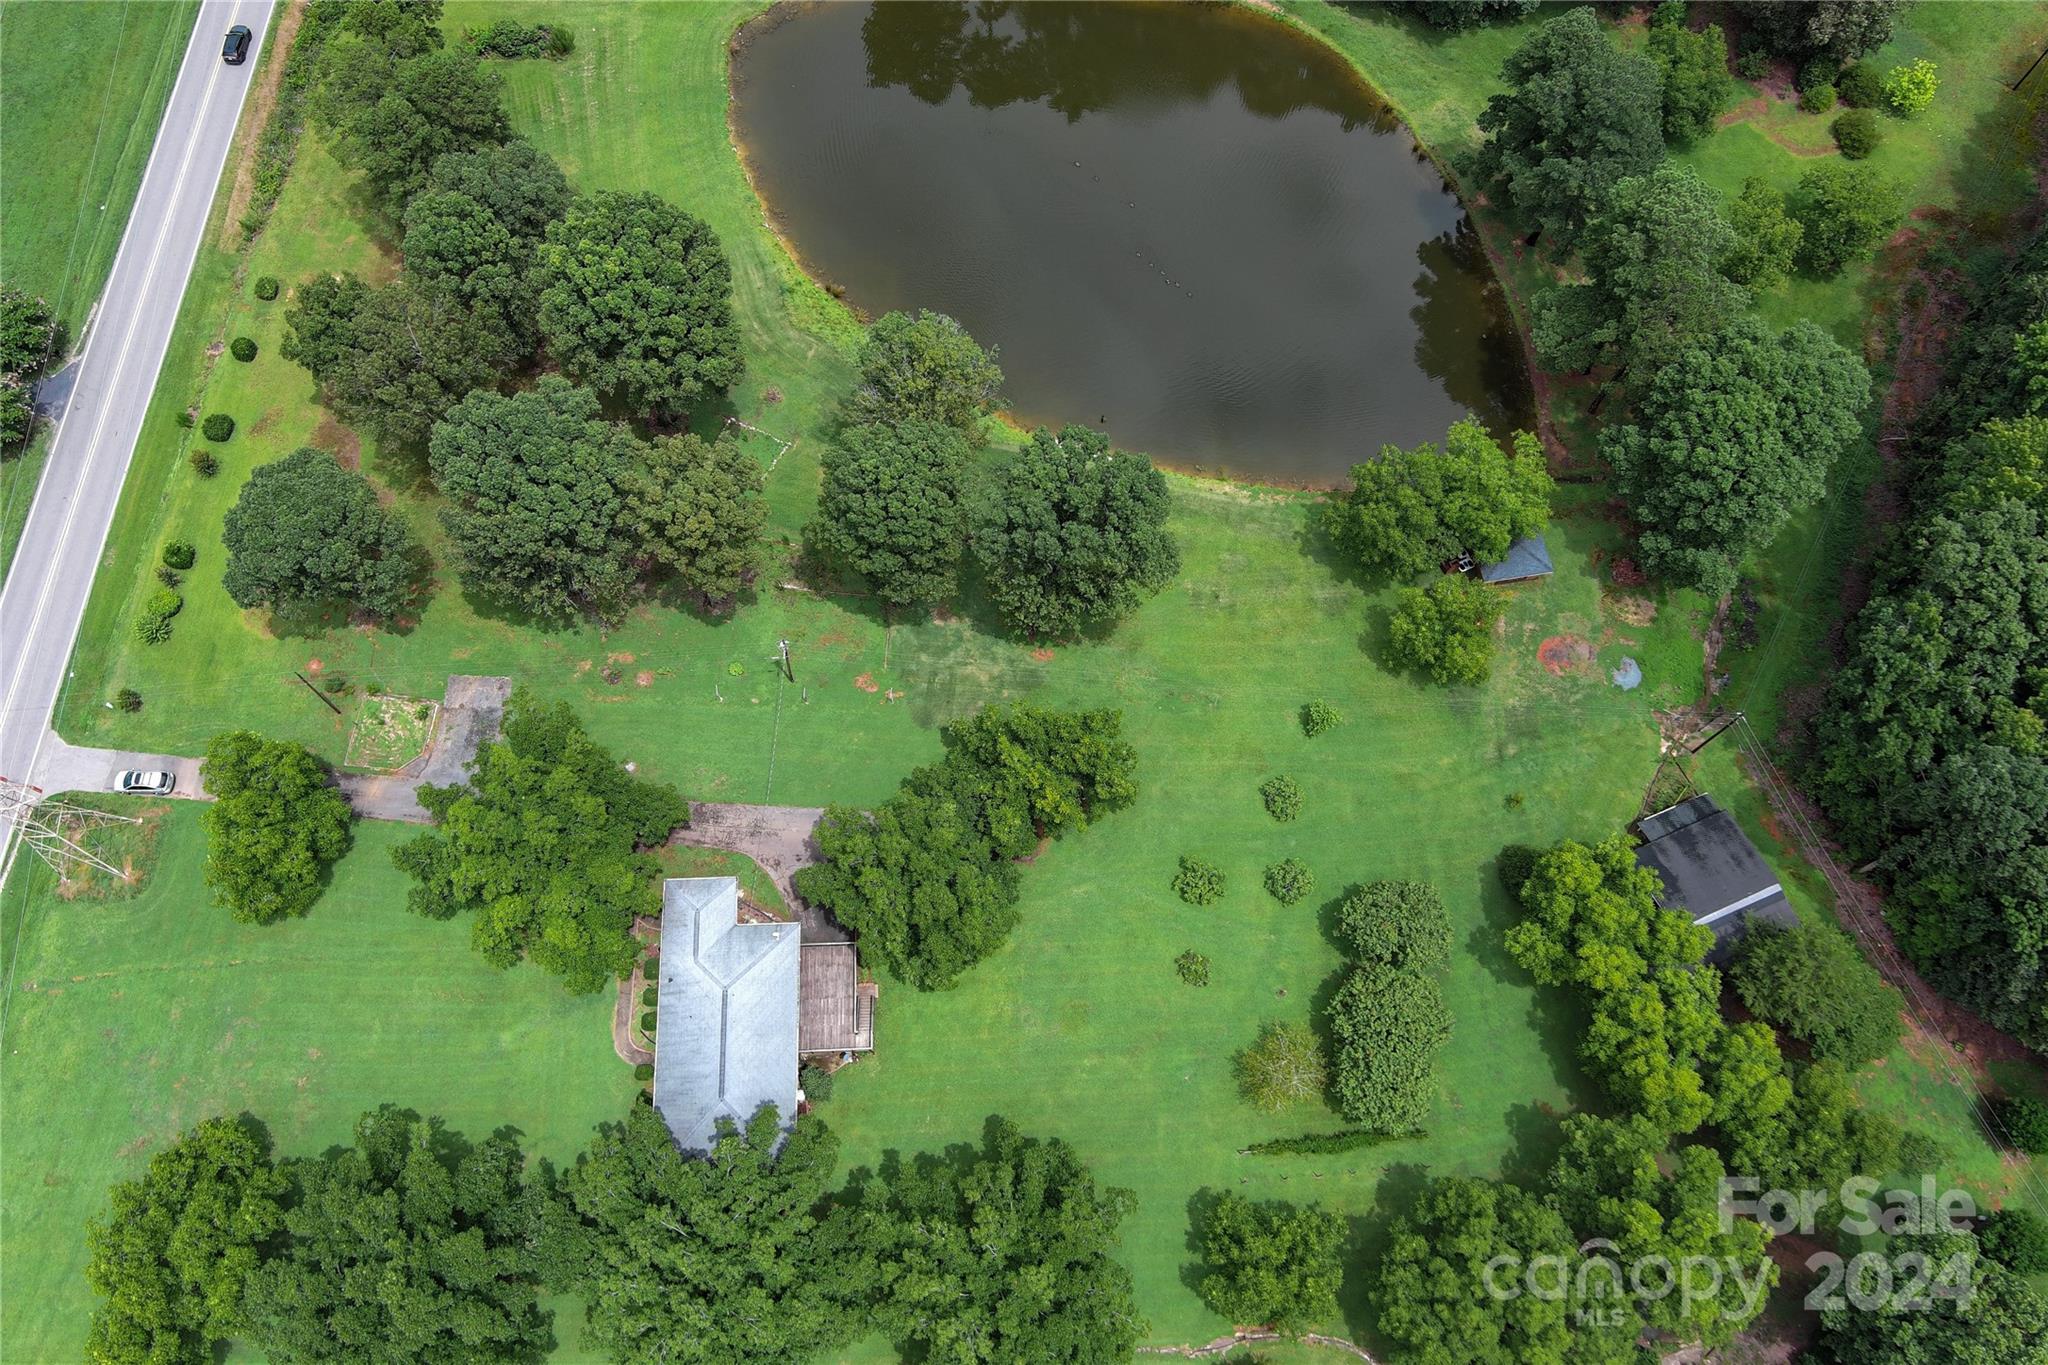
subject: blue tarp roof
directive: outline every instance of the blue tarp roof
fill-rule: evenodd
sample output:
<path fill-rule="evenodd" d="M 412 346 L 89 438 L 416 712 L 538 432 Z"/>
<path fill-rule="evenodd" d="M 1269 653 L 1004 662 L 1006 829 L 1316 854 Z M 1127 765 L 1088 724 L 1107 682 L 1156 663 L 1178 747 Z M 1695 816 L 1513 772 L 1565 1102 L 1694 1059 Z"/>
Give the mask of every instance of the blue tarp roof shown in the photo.
<path fill-rule="evenodd" d="M 1501 562 L 1480 565 L 1480 576 L 1486 582 L 1505 582 L 1547 575 L 1553 572 L 1553 564 L 1544 538 L 1539 535 L 1514 539 Z"/>

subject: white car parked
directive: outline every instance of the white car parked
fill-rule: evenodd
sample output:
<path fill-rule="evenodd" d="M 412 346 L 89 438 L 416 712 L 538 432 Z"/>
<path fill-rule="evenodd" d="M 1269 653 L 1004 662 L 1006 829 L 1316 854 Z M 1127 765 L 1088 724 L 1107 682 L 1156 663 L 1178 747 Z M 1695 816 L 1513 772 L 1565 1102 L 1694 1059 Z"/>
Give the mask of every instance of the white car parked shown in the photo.
<path fill-rule="evenodd" d="M 116 791 L 127 794 L 168 795 L 173 791 L 175 784 L 175 775 L 168 771 L 123 770 L 115 775 L 113 784 Z"/>

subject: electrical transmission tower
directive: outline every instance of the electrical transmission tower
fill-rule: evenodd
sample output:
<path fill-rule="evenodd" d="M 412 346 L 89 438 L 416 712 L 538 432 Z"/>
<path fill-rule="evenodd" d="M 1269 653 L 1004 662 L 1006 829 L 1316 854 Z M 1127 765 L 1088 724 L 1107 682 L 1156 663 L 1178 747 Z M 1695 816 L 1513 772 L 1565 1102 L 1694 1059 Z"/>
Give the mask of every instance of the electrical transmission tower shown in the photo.
<path fill-rule="evenodd" d="M 79 863 L 125 880 L 123 871 L 83 845 L 77 839 L 93 828 L 109 825 L 141 823 L 140 818 L 103 811 L 59 799 L 46 798 L 38 788 L 0 776 L 0 837 L 8 830 L 62 878 Z"/>

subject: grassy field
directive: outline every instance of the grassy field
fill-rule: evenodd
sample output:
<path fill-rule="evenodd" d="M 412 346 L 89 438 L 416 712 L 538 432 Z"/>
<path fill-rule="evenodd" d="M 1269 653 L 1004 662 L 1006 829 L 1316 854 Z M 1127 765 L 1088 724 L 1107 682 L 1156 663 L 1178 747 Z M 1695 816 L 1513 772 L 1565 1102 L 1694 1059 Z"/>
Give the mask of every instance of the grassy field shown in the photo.
<path fill-rule="evenodd" d="M 84 0 L 63 4 L 42 0 L 9 0 L 0 6 L 0 216 L 0 282 L 47 299 L 74 342 L 112 264 L 197 7 L 191 0 Z M 6 575 L 47 450 L 47 433 L 0 463 L 0 580 Z"/>
<path fill-rule="evenodd" d="M 60 724 L 72 741 L 196 753 L 226 723 L 299 739 L 338 760 L 352 717 L 334 717 L 291 676 L 311 671 L 438 697 L 449 671 L 507 674 L 570 702 L 622 759 L 698 798 L 785 802 L 874 801 L 938 748 L 937 726 L 988 701 L 1028 694 L 1052 704 L 1123 708 L 1145 789 L 1136 808 L 1054 848 L 1026 875 L 1022 926 L 1011 943 L 938 996 L 884 982 L 877 1052 L 844 1076 L 826 1112 L 852 1164 L 972 1139 L 992 1111 L 1078 1147 L 1103 1178 L 1138 1193 L 1124 1248 L 1157 1342 L 1207 1340 L 1223 1326 L 1196 1301 L 1185 1275 L 1188 1200 L 1204 1187 L 1318 1201 L 1350 1217 L 1361 1245 L 1378 1236 L 1377 1211 L 1421 1169 L 1489 1173 L 1542 1127 L 1542 1116 L 1588 1098 L 1570 1062 L 1577 1018 L 1564 997 L 1534 990 L 1498 945 L 1507 909 L 1490 870 L 1503 844 L 1617 829 L 1635 810 L 1658 753 L 1654 712 L 1699 693 L 1704 604 L 1620 594 L 1603 564 L 1621 542 L 1598 488 L 1568 487 L 1551 541 L 1559 572 L 1514 592 L 1495 680 L 1475 691 L 1431 688 L 1380 666 L 1388 594 L 1363 590 L 1312 533 L 1314 498 L 1175 477 L 1173 523 L 1186 571 L 1105 640 L 1037 652 L 994 635 L 970 600 L 962 618 L 888 624 L 868 600 L 779 587 L 779 563 L 727 620 L 703 620 L 665 607 L 640 611 L 619 629 L 543 632 L 467 600 L 451 580 L 416 623 L 397 633 L 338 624 L 282 629 L 219 590 L 218 528 L 248 470 L 309 441 L 360 461 L 439 548 L 419 469 L 338 427 L 277 352 L 283 307 L 248 292 L 256 276 L 394 269 L 387 246 L 352 211 L 360 204 L 340 170 L 308 140 L 268 229 L 245 256 L 204 247 L 74 658 Z M 850 322 L 795 272 L 761 219 L 725 126 L 726 44 L 744 7 L 578 5 L 569 61 L 503 66 L 514 125 L 562 161 L 579 186 L 656 189 L 706 219 L 732 257 L 749 370 L 731 412 L 793 444 L 751 438 L 766 468 L 773 535 L 792 540 L 815 500 L 817 431 L 848 382 Z M 1451 905 L 1462 949 L 1446 983 L 1456 1031 L 1427 1139 L 1330 1160 L 1239 1158 L 1246 1142 L 1336 1125 L 1321 1111 L 1263 1118 L 1234 1099 L 1228 1060 L 1266 1018 L 1307 1017 L 1338 962 L 1320 929 L 1327 903 L 1352 882 L 1397 875 L 1434 881 Z M 271 1120 L 286 1148 L 332 1140 L 366 1102 L 420 1095 L 462 1127 L 513 1121 L 554 1155 L 616 1103 L 601 1007 L 567 1000 L 536 972 L 505 977 L 471 966 L 504 1028 L 561 1029 L 532 1075 L 463 1053 L 470 1075 L 438 1072 L 418 1029 L 419 1000 L 286 1015 L 257 1059 L 167 1020 L 164 999 L 134 1017 L 135 1046 L 192 1060 L 195 1118 L 208 1102 L 246 1105 Z M 167 834 L 159 886 L 133 905 L 88 917 L 32 887 L 18 983 L 101 971 L 102 942 L 127 942 L 105 924 L 164 901 L 184 917 L 121 960 L 200 977 L 226 1018 L 256 1009 L 218 982 L 236 944 L 309 943 L 302 991 L 373 967 L 366 951 L 435 963 L 453 981 L 469 948 L 459 927 L 410 921 L 383 851 L 389 831 L 369 829 L 305 924 L 264 932 L 225 926 L 198 889 L 196 826 L 188 815 Z M 1362 62 L 1427 139 L 1455 152 L 1508 49 L 1511 29 L 1443 39 L 1370 9 L 1301 13 Z M 174 1125 L 160 1110 L 185 1101 L 167 1080 L 131 1071 L 78 1082 L 127 1118 L 34 1211 L 38 1235 L 76 1255 L 76 1226 Z M 1884 1064 L 1873 1097 L 1944 1131 L 1959 1170 L 1999 1178 L 1956 1093 L 1903 1050 Z M 152 649 L 131 643 L 159 547 L 185 538 L 202 549 L 172 641 Z M 236 1091 L 303 1071 L 305 1047 L 352 1048 L 354 1090 Z M 178 412 L 226 411 L 238 420 L 219 476 L 194 475 Z M 1227 869 L 1231 892 L 1219 906 L 1179 905 L 1167 888 L 1175 857 L 1198 852 Z M 1304 860 L 1319 880 L 1311 902 L 1282 910 L 1257 889 L 1259 869 L 1284 855 Z M 6 1079 L 9 1113 L 50 1087 L 68 1102 L 85 1050 Z M 1307 800 L 1299 820 L 1278 826 L 1263 813 L 1256 786 L 1276 772 L 1295 777 Z M 1725 756 L 1709 770 L 1717 793 L 1768 834 L 1759 803 Z M 1305 740 L 1296 710 L 1327 697 L 1349 723 Z M 1570 636 L 1584 661 L 1555 676 L 1536 661 L 1539 644 Z M 1212 984 L 1182 985 L 1172 958 L 1193 947 L 1214 963 Z M 1632 695 L 1606 683 L 1626 653 L 1643 663 L 1646 687 Z M 767 664 L 777 639 L 792 641 L 797 681 L 782 684 Z M 1337 1331 L 1371 1330 L 1357 1276 Z M 451 4 L 448 27 L 508 12 L 505 4 Z M 261 353 L 251 365 L 208 352 L 248 334 Z M 535 1080 L 561 1087 L 544 1119 L 528 1112 Z M 123 685 L 146 704 L 136 716 L 101 704 Z M 44 1174 L 10 1161 L 7 1193 Z M 60 928 L 94 924 L 106 940 L 63 938 Z M 17 1018 L 51 1003 L 18 988 Z M 737 865 L 686 855 L 689 871 Z"/>
<path fill-rule="evenodd" d="M 204 838 L 196 805 L 166 802 L 153 874 L 130 900 L 58 900 L 41 865 L 10 881 L 0 916 L 14 988 L 6 1003 L 7 1064 L 0 1078 L 5 1160 L 0 1165 L 0 1272 L 7 1286 L 0 1359 L 27 1365 L 79 1360 L 94 1297 L 83 1279 L 85 1221 L 102 1210 L 109 1181 L 138 1174 L 151 1154 L 199 1118 L 247 1111 L 262 1119 L 281 1153 L 312 1154 L 344 1140 L 358 1114 L 388 1100 L 441 1116 L 474 1138 L 511 1123 L 532 1150 L 560 1162 L 584 1147 L 594 1125 L 622 1114 L 634 1084 L 610 1048 L 610 995 L 572 998 L 539 972 L 497 973 L 472 952 L 464 927 L 410 916 L 388 850 L 412 832 L 404 826 L 362 824 L 327 893 L 305 920 L 269 927 L 235 925 L 199 884 Z M 558 1322 L 558 1336 L 576 1341 L 576 1321 Z"/>

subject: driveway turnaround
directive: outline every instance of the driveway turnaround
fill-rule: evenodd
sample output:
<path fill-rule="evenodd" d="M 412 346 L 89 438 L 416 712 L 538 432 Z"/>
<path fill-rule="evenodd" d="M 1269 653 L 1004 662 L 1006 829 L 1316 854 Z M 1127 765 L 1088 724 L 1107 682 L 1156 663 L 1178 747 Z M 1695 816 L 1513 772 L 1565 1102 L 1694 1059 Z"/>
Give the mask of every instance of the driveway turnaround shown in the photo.
<path fill-rule="evenodd" d="M 203 0 L 187 49 L 27 519 L 20 547 L 0 594 L 0 777 L 39 784 L 45 758 L 61 744 L 50 731 L 82 615 L 250 82 L 258 63 L 229 66 L 220 58 L 224 34 L 235 23 L 248 26 L 260 51 L 272 9 L 272 0 Z M 13 831 L 7 830 L 0 878 L 13 861 Z"/>

